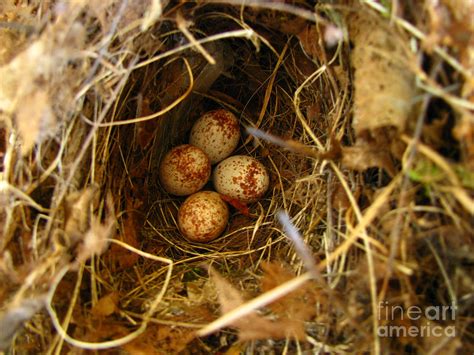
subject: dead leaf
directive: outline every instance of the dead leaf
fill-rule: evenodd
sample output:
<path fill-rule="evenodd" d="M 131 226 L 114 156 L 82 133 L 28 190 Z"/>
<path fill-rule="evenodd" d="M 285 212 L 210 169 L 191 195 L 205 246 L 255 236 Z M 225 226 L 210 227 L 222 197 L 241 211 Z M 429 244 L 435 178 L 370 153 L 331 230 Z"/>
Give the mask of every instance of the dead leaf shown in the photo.
<path fill-rule="evenodd" d="M 300 339 L 305 339 L 304 327 L 301 333 L 302 328 L 297 326 L 296 323 L 288 320 L 283 321 L 272 321 L 259 315 L 255 312 L 250 314 L 235 321 L 232 325 L 239 330 L 239 339 L 243 341 L 265 339 L 284 339 L 290 336 Z M 216 271 L 210 267 L 210 276 L 216 287 L 222 315 L 240 306 L 245 302 L 243 297 L 239 291 L 226 280 Z"/>
<path fill-rule="evenodd" d="M 279 322 L 286 325 L 291 322 L 293 329 L 292 333 L 299 334 L 304 338 L 304 322 L 309 320 L 315 316 L 315 305 L 318 299 L 323 304 L 326 298 L 315 289 L 314 284 L 309 283 L 302 286 L 298 289 L 272 303 L 268 306 L 279 316 Z M 263 292 L 267 292 L 276 287 L 294 278 L 295 274 L 277 263 L 263 262 L 261 265 L 264 274 L 261 280 L 261 287 Z"/>
<path fill-rule="evenodd" d="M 112 292 L 99 299 L 99 300 L 91 310 L 91 312 L 94 316 L 101 317 L 106 317 L 111 315 L 118 310 L 119 292 Z"/>
<path fill-rule="evenodd" d="M 144 204 L 139 198 L 134 198 L 127 194 L 126 203 L 126 210 L 131 211 L 122 217 L 122 226 L 120 235 L 116 238 L 135 248 L 139 248 L 139 233 L 141 222 L 140 214 L 135 211 Z M 113 244 L 106 256 L 114 268 L 117 267 L 120 269 L 127 269 L 133 266 L 139 260 L 139 255 L 116 244 Z M 137 191 L 136 195 L 141 195 L 141 193 Z"/>
<path fill-rule="evenodd" d="M 354 116 L 352 125 L 358 137 L 364 131 L 390 126 L 396 127 L 398 131 L 402 132 L 411 113 L 413 105 L 413 99 L 416 95 L 415 84 L 415 77 L 408 66 L 409 56 L 409 51 L 406 47 L 407 39 L 403 38 L 392 29 L 389 30 L 381 21 L 367 13 L 363 13 L 350 18 L 349 23 L 350 37 L 354 44 L 354 48 L 351 54 L 351 62 L 355 72 L 354 77 L 355 94 L 354 99 Z"/>

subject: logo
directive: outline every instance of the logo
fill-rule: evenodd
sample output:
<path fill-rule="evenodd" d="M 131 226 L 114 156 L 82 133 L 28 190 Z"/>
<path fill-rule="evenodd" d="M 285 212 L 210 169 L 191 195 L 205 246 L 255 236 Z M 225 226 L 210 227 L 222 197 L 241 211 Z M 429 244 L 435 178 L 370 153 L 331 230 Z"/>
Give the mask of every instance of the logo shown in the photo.
<path fill-rule="evenodd" d="M 456 316 L 456 305 L 428 306 L 424 308 L 417 306 L 410 306 L 406 308 L 400 305 L 391 305 L 386 301 L 380 301 L 378 309 L 378 319 L 383 324 L 385 320 L 389 324 L 380 325 L 377 330 L 378 337 L 456 337 L 456 329 L 454 325 L 442 326 L 439 321 L 454 321 Z"/>

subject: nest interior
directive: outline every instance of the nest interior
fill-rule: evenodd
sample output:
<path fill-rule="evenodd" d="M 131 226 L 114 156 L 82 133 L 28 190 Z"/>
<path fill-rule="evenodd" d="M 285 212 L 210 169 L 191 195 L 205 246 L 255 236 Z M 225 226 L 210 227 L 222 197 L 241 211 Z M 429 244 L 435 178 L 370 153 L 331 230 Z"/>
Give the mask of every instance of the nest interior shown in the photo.
<path fill-rule="evenodd" d="M 3 205 L 0 275 L 3 281 L 0 347 L 13 353 L 115 351 L 130 353 L 303 353 L 307 351 L 344 352 L 362 351 L 455 352 L 472 347 L 472 220 L 473 159 L 472 150 L 472 69 L 471 37 L 474 32 L 460 6 L 444 0 L 438 9 L 430 5 L 360 4 L 343 5 L 330 2 L 223 3 L 154 1 L 137 4 L 111 0 L 103 2 L 8 2 L 1 20 L 5 49 L 0 58 L 4 80 L 0 97 Z M 234 204 L 226 231 L 210 244 L 192 243 L 182 237 L 177 227 L 177 212 L 184 198 L 169 195 L 159 186 L 158 169 L 162 157 L 173 147 L 187 142 L 191 127 L 201 114 L 216 108 L 226 108 L 238 116 L 243 134 L 235 153 L 256 157 L 270 172 L 270 187 L 264 198 L 247 206 Z M 417 335 L 383 333 L 410 329 Z M 422 38 L 408 24 L 428 35 Z M 431 14 L 427 24 L 419 14 Z M 419 318 L 406 312 L 420 310 Z M 203 189 L 213 189 L 211 181 Z M 445 313 L 433 316 L 441 308 Z"/>

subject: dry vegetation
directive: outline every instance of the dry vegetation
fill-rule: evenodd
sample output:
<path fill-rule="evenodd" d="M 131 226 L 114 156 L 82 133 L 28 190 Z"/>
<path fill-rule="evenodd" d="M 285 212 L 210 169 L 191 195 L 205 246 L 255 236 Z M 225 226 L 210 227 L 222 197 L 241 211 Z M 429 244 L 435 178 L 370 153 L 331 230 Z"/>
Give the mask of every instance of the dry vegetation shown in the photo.
<path fill-rule="evenodd" d="M 124 0 L 4 0 L 0 5 L 0 149 L 1 161 L 0 316 L 0 349 L 12 354 L 62 353 L 199 354 L 351 352 L 470 353 L 474 351 L 473 301 L 474 127 L 474 7 L 469 0 L 411 1 L 212 1 Z M 159 187 L 157 165 L 169 147 L 185 142 L 191 126 L 202 112 L 217 107 L 229 108 L 240 118 L 244 133 L 238 152 L 259 158 L 271 173 L 271 189 L 259 203 L 233 207 L 231 221 L 223 236 L 208 244 L 189 244 L 177 232 L 176 213 L 182 199 L 168 195 Z M 409 307 L 425 309 L 450 305 L 456 311 L 448 317 L 406 317 Z M 384 326 L 440 330 L 435 334 L 385 337 L 380 331 Z M 386 311 L 396 307 L 405 311 L 386 317 Z"/>

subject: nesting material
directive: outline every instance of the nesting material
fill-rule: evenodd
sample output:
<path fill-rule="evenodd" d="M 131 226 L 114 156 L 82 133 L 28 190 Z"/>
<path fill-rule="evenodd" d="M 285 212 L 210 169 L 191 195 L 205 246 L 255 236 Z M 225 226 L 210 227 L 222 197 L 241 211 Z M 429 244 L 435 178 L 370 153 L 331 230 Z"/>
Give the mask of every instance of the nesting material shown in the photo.
<path fill-rule="evenodd" d="M 473 48 L 472 5 L 458 0 L 324 2 L 284 1 L 132 1 L 4 0 L 0 2 L 0 200 L 0 351 L 11 354 L 142 353 L 150 354 L 313 353 L 472 353 L 473 236 L 472 213 L 473 180 Z M 203 143 L 195 135 L 201 122 L 198 116 L 219 107 L 238 114 L 240 126 L 253 128 L 240 140 L 237 123 L 231 136 L 216 128 L 202 128 Z M 456 316 L 434 320 L 432 315 L 449 306 Z M 226 152 L 207 159 L 205 149 L 221 150 L 227 143 Z M 216 164 L 213 193 L 209 179 L 212 164 Z M 188 150 L 188 160 L 175 157 L 178 150 Z"/>

